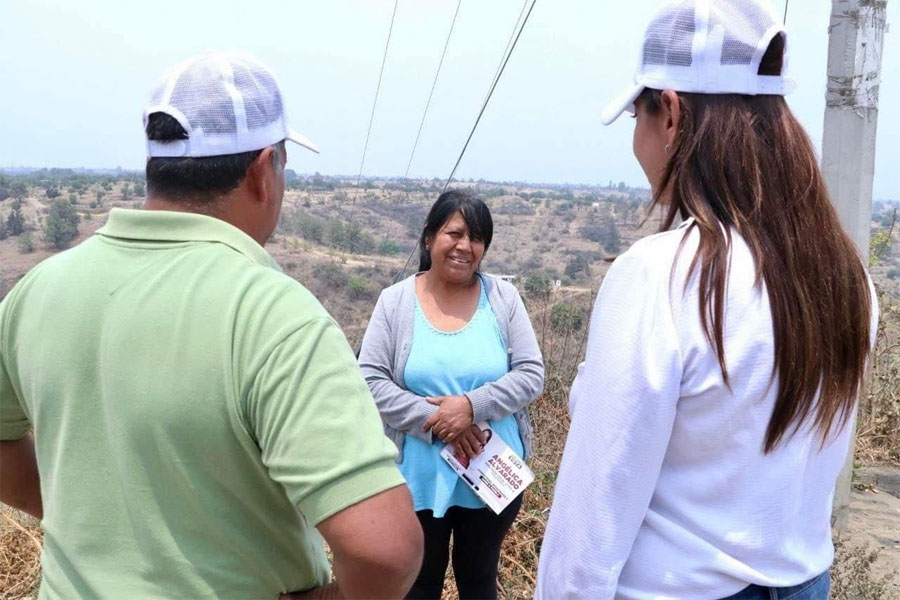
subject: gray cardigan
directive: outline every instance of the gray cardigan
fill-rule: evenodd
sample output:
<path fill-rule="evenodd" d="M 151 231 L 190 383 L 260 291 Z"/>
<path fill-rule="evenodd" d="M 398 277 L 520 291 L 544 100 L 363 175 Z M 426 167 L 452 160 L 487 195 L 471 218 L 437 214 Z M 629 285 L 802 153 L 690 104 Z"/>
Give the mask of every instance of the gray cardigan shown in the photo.
<path fill-rule="evenodd" d="M 359 357 L 359 364 L 382 417 L 386 435 L 396 444 L 402 455 L 404 437 L 408 434 L 432 443 L 432 431 L 422 432 L 423 423 L 438 409 L 423 398 L 407 390 L 404 381 L 404 371 L 412 344 L 416 296 L 414 275 L 382 291 L 374 310 L 363 339 Z M 482 280 L 508 352 L 509 372 L 496 381 L 488 383 L 465 394 L 472 404 L 474 422 L 499 419 L 511 414 L 515 415 L 525 450 L 526 461 L 532 454 L 532 428 L 527 406 L 542 393 L 544 378 L 544 365 L 530 319 L 516 288 L 507 282 L 483 275 Z"/>

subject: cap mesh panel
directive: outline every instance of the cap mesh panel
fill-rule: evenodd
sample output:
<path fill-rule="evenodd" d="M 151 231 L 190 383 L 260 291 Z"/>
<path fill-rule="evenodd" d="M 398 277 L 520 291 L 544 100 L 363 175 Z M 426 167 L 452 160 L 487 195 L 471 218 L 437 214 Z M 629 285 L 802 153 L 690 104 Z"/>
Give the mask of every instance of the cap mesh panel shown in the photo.
<path fill-rule="evenodd" d="M 721 24 L 725 29 L 725 35 L 722 49 L 721 64 L 726 65 L 750 65 L 764 34 L 773 23 L 773 18 L 761 4 L 744 0 L 716 0 L 711 8 L 710 21 L 711 28 Z"/>
<path fill-rule="evenodd" d="M 242 64 L 237 62 L 232 65 L 235 85 L 244 98 L 244 105 L 248 128 L 252 129 L 258 127 L 266 126 L 280 118 L 283 111 L 281 96 L 274 78 L 267 72 L 259 70 L 252 71 Z"/>
<path fill-rule="evenodd" d="M 643 50 L 643 64 L 670 65 L 689 67 L 692 63 L 692 46 L 695 29 L 695 20 L 693 6 L 676 6 L 664 11 L 650 24 L 646 33 Z"/>
<path fill-rule="evenodd" d="M 179 109 L 190 123 L 192 128 L 219 134 L 235 134 L 237 130 L 233 102 L 224 85 L 216 64 L 209 61 L 198 60 L 182 72 L 176 83 L 169 103 Z"/>

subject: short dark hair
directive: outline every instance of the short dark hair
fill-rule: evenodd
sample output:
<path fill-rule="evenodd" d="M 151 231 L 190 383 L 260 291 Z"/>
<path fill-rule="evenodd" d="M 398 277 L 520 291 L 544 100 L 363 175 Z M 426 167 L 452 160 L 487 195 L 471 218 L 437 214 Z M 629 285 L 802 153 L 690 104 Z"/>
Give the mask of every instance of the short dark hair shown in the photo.
<path fill-rule="evenodd" d="M 444 224 L 457 212 L 461 214 L 467 225 L 471 239 L 484 242 L 486 252 L 491 243 L 493 232 L 493 224 L 490 212 L 486 204 L 479 198 L 468 192 L 460 190 L 450 190 L 441 194 L 430 210 L 419 240 L 420 256 L 420 262 L 419 271 L 428 271 L 431 266 L 431 258 L 430 253 L 425 247 L 426 239 L 436 234 Z"/>
<path fill-rule="evenodd" d="M 146 166 L 146 175 L 148 195 L 159 195 L 170 200 L 200 207 L 209 205 L 238 186 L 246 175 L 250 166 L 263 150 L 261 149 L 235 154 L 205 157 L 153 157 L 148 159 Z M 188 139 L 187 133 L 178 121 L 170 115 L 160 112 L 150 113 L 145 131 L 148 140 L 167 142 Z"/>

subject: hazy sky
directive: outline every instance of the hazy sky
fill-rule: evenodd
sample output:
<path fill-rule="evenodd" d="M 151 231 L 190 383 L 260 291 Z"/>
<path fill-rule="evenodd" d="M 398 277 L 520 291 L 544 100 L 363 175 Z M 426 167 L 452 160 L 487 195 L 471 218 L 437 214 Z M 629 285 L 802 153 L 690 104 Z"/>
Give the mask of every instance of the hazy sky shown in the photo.
<path fill-rule="evenodd" d="M 351 0 L 218 2 L 90 0 L 0 0 L 0 167 L 31 166 L 143 168 L 145 150 L 139 117 L 152 84 L 171 63 L 208 49 L 233 49 L 253 53 L 279 75 L 293 127 L 313 138 L 323 150 L 320 156 L 292 147 L 288 166 L 299 172 L 357 174 L 394 0 Z M 643 25 L 658 0 L 539 0 L 459 170 L 458 177 L 524 181 L 647 184 L 631 152 L 632 119 L 623 118 L 605 129 L 598 118 L 603 105 L 632 79 Z M 410 175 L 446 178 L 476 116 L 522 4 L 522 0 L 464 0 Z M 400 0 L 364 173 L 375 175 L 403 175 L 455 6 L 456 0 Z M 790 72 L 799 85 L 789 102 L 818 146 L 822 137 L 829 0 L 790 0 L 788 17 Z M 900 198 L 900 0 L 888 1 L 888 19 L 896 30 L 885 37 L 874 197 Z M 785 0 L 772 0 L 780 12 Z"/>

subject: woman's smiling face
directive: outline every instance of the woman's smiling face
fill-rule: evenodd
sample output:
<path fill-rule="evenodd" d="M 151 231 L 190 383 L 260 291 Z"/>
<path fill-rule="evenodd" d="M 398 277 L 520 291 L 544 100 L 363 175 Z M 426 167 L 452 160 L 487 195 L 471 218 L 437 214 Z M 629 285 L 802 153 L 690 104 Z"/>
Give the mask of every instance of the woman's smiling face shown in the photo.
<path fill-rule="evenodd" d="M 485 251 L 485 244 L 483 240 L 472 239 L 466 222 L 461 213 L 457 211 L 451 215 L 434 235 L 426 240 L 432 263 L 431 270 L 443 280 L 450 283 L 466 284 L 472 281 Z"/>

